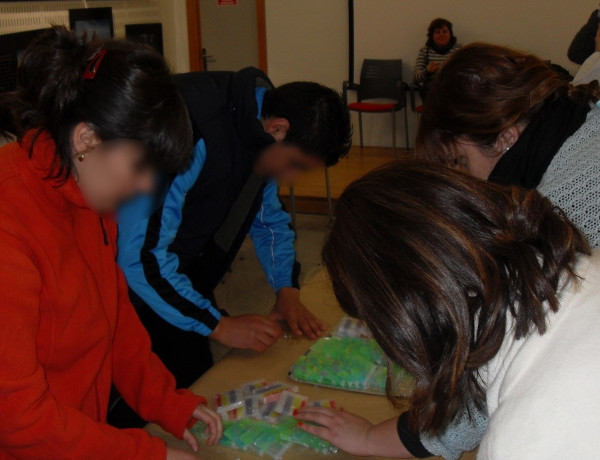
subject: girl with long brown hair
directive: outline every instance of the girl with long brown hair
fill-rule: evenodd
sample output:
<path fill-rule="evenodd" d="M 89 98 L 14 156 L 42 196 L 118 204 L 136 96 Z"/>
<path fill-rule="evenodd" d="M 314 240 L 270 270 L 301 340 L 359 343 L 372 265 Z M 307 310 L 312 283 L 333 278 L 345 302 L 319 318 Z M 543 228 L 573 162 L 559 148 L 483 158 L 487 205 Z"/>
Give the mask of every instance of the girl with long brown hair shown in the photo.
<path fill-rule="evenodd" d="M 555 458 L 558 451 L 572 458 L 593 458 L 600 450 L 598 380 L 600 376 L 600 338 L 596 325 L 600 312 L 600 252 L 592 253 L 582 233 L 547 199 L 534 190 L 490 184 L 440 164 L 412 159 L 405 159 L 371 173 L 349 186 L 338 202 L 336 220 L 322 252 L 338 302 L 347 313 L 365 321 L 389 359 L 409 370 L 416 380 L 407 413 L 377 425 L 345 412 L 312 408 L 300 411 L 299 418 L 321 425 L 302 425 L 305 430 L 327 439 L 352 454 L 403 458 L 441 453 L 428 451 L 430 444 L 419 442 L 419 433 L 435 438 L 459 417 L 470 419 L 466 406 L 476 411 L 486 407 L 490 417 L 480 432 L 454 432 L 454 445 L 467 450 L 480 444 L 478 459 Z"/>
<path fill-rule="evenodd" d="M 568 216 L 584 233 L 593 247 L 600 247 L 600 150 L 597 145 L 600 134 L 600 109 L 596 105 L 600 91 L 597 80 L 590 84 L 574 87 L 564 80 L 544 62 L 537 57 L 507 48 L 484 44 L 471 44 L 454 53 L 439 72 L 432 86 L 420 123 L 417 139 L 417 152 L 419 156 L 463 169 L 477 177 L 501 184 L 517 185 L 530 189 L 536 188 L 556 205 L 562 208 Z"/>

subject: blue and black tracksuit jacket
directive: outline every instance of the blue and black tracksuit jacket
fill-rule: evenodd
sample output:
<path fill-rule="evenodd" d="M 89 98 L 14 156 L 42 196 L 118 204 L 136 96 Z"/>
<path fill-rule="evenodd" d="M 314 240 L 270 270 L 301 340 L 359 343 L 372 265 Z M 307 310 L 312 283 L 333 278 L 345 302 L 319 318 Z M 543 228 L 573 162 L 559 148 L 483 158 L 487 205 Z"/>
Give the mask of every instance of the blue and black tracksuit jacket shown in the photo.
<path fill-rule="evenodd" d="M 256 181 L 250 188 L 253 162 L 262 149 L 275 140 L 264 132 L 260 119 L 262 103 L 266 91 L 272 88 L 268 78 L 257 69 L 248 68 L 238 72 L 203 72 L 179 75 L 176 79 L 191 116 L 195 139 L 192 164 L 186 171 L 169 180 L 160 188 L 162 196 L 142 196 L 125 205 L 119 213 L 119 246 L 118 261 L 134 294 L 167 322 L 181 329 L 207 335 L 213 331 L 221 317 L 221 312 L 207 299 L 232 262 L 247 234 L 251 237 L 259 260 L 273 290 L 297 285 L 298 265 L 295 261 L 294 238 L 289 216 L 282 208 L 275 181 Z M 225 248 L 215 235 L 224 234 L 234 235 Z"/>

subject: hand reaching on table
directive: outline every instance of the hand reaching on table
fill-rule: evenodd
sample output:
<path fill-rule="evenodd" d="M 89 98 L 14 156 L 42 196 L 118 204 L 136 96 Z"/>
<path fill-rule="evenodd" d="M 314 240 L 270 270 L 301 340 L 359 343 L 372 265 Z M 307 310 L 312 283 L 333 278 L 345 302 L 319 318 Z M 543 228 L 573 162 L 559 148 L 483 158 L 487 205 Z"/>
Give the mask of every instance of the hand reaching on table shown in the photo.
<path fill-rule="evenodd" d="M 340 410 L 314 407 L 309 407 L 298 410 L 296 417 L 301 420 L 317 423 L 319 426 L 299 423 L 300 428 L 312 434 L 328 441 L 334 445 L 353 455 L 362 456 L 372 455 L 368 445 L 368 435 L 373 426 L 368 420 L 353 414 Z"/>
<path fill-rule="evenodd" d="M 275 320 L 285 320 L 294 335 L 298 336 L 305 335 L 311 339 L 315 339 L 320 336 L 326 331 L 326 327 L 316 316 L 312 314 L 300 300 L 300 292 L 297 288 L 286 287 L 278 290 L 276 303 L 269 317 Z"/>
<path fill-rule="evenodd" d="M 221 417 L 214 411 L 201 404 L 196 407 L 191 417 L 207 425 L 206 430 L 209 436 L 207 442 L 209 446 L 217 444 L 221 438 L 223 433 L 223 429 Z M 178 449 L 171 448 L 167 448 L 167 455 L 166 460 L 194 460 L 198 458 L 194 455 Z M 183 434 L 183 438 L 189 445 L 194 452 L 199 452 L 199 443 L 195 436 L 186 428 Z"/>
<path fill-rule="evenodd" d="M 294 413 L 297 419 L 318 424 L 317 426 L 300 422 L 298 427 L 329 442 L 352 455 L 361 456 L 379 456 L 395 458 L 409 458 L 413 457 L 401 442 L 397 432 L 397 417 L 385 421 L 376 425 L 361 417 L 341 410 L 315 407 L 305 407 Z"/>
<path fill-rule="evenodd" d="M 222 317 L 219 323 L 211 335 L 211 338 L 229 347 L 243 349 L 251 349 L 258 352 L 263 352 L 277 341 L 282 336 L 282 330 L 278 323 L 274 320 L 261 315 L 241 315 L 230 317 Z"/>

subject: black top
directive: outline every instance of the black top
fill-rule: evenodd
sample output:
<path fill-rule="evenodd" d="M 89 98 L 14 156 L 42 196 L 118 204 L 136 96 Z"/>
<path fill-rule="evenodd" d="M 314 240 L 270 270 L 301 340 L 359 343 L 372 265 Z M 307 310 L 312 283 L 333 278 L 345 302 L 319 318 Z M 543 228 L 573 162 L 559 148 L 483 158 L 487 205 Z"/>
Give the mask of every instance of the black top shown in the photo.
<path fill-rule="evenodd" d="M 416 458 L 425 458 L 434 456 L 423 446 L 420 440 L 420 436 L 418 432 L 414 432 L 410 429 L 409 420 L 409 413 L 405 412 L 399 416 L 397 424 L 397 431 L 400 439 L 407 450 Z"/>
<path fill-rule="evenodd" d="M 597 32 L 598 24 L 600 20 L 598 16 L 598 10 L 594 10 L 587 22 L 575 36 L 568 50 L 568 56 L 571 61 L 577 64 L 581 65 L 589 56 L 595 52 L 595 39 Z"/>

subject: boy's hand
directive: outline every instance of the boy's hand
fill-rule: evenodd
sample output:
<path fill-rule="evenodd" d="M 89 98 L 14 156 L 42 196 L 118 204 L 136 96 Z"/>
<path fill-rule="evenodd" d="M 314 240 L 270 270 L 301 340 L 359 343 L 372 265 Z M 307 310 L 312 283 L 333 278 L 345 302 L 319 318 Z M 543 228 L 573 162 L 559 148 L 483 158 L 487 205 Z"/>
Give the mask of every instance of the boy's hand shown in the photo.
<path fill-rule="evenodd" d="M 326 327 L 316 316 L 312 314 L 300 300 L 300 292 L 297 288 L 287 287 L 278 290 L 276 303 L 269 317 L 275 321 L 285 320 L 294 335 L 298 336 L 305 335 L 311 339 L 315 339 L 319 337 L 326 331 Z"/>
<path fill-rule="evenodd" d="M 251 349 L 258 352 L 263 352 L 277 341 L 283 333 L 278 323 L 273 319 L 260 315 L 241 315 L 230 317 L 223 316 L 210 337 L 222 344 L 233 348 L 244 349 Z"/>

